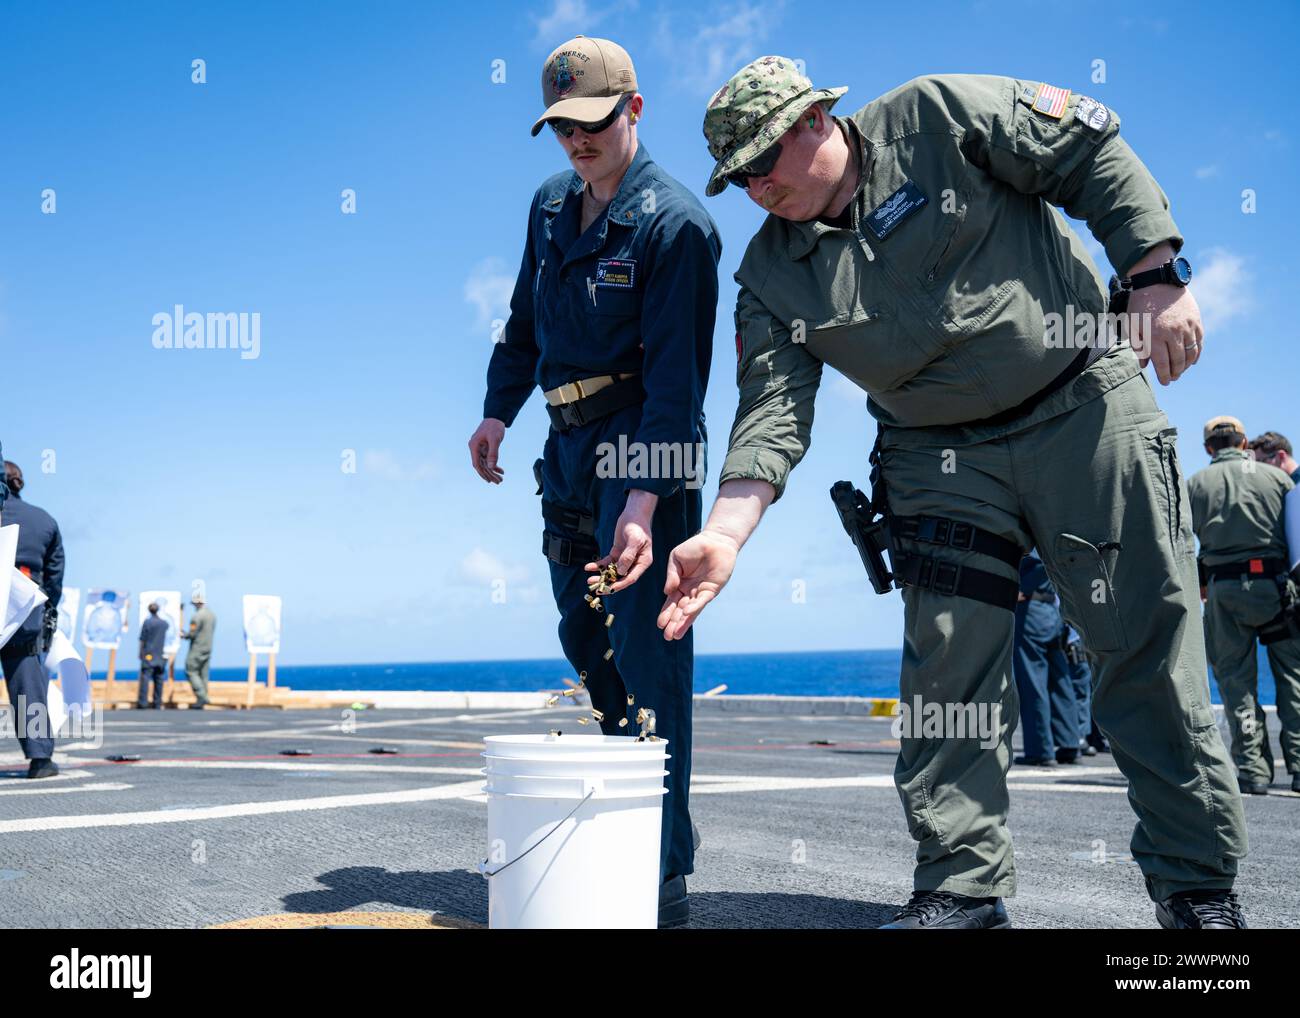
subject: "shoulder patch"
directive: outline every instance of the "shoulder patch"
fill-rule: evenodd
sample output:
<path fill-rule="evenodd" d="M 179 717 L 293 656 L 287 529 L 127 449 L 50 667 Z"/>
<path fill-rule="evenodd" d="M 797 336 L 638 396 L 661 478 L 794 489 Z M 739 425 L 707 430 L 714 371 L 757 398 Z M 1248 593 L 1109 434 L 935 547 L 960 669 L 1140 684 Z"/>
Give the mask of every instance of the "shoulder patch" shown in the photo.
<path fill-rule="evenodd" d="M 1107 125 L 1110 118 L 1110 112 L 1106 106 L 1087 96 L 1080 96 L 1075 112 L 1075 118 L 1089 128 L 1095 131 L 1102 131 Z"/>
<path fill-rule="evenodd" d="M 1064 114 L 1067 102 L 1071 93 L 1069 89 L 1064 89 L 1044 83 L 1040 83 L 1034 92 L 1032 100 L 1027 100 L 1034 111 L 1055 119 L 1060 119 Z"/>

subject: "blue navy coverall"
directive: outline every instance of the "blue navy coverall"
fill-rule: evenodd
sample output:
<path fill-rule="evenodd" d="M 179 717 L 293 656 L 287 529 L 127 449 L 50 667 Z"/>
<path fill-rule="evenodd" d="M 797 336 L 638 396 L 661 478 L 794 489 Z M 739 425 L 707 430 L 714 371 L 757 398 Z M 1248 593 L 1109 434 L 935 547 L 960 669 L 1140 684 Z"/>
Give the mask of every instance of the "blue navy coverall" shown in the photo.
<path fill-rule="evenodd" d="M 8 493 L 8 497 L 0 507 L 4 525 L 19 524 L 16 565 L 41 587 L 49 599 L 49 604 L 57 606 L 62 592 L 64 556 L 58 525 L 47 512 L 24 501 L 19 495 Z M 20 702 L 26 704 L 27 718 L 15 715 L 15 725 L 19 732 L 27 732 L 27 724 L 39 718 L 48 718 L 48 677 L 43 665 L 43 648 L 39 646 L 46 605 L 36 607 L 0 652 L 0 661 L 8 688 L 9 699 L 16 711 Z M 34 732 L 35 738 L 19 737 L 20 746 L 27 759 L 50 759 L 53 754 L 53 738 Z"/>
<path fill-rule="evenodd" d="M 1034 600 L 1029 596 L 1035 593 L 1055 597 L 1056 592 L 1040 559 L 1032 552 L 1020 562 L 1020 591 L 1029 599 L 1016 603 L 1013 667 L 1019 700 L 1024 754 L 1029 759 L 1052 759 L 1059 753 L 1076 755 L 1090 728 L 1090 674 L 1085 663 L 1080 669 L 1070 665 L 1064 650 L 1067 627 L 1054 601 Z"/>
<path fill-rule="evenodd" d="M 530 210 L 527 240 L 502 341 L 495 346 L 488 370 L 484 416 L 511 424 L 536 385 L 545 391 L 576 380 L 616 373 L 640 373 L 645 400 L 575 428 L 549 431 L 542 458 L 543 500 L 590 515 L 600 555 L 610 552 L 629 489 L 643 489 L 659 496 L 651 528 L 653 563 L 633 586 L 601 599 L 617 619 L 607 630 L 604 615 L 589 607 L 585 556 L 549 562 L 563 652 L 576 672 L 587 672 L 586 685 L 606 735 L 638 733 L 634 717 L 641 706 L 655 710 L 657 735 L 670 741 L 661 844 L 661 880 L 692 874 L 694 853 L 688 808 L 693 680 L 693 640 L 665 641 L 657 625 L 670 551 L 701 528 L 702 461 L 695 478 L 606 476 L 597 463 L 622 441 L 652 450 L 659 442 L 702 451 L 706 438 L 703 406 L 710 365 L 718 292 L 717 267 L 721 246 L 716 226 L 695 197 L 651 160 L 641 144 L 606 212 L 579 236 L 583 180 L 572 170 L 549 178 L 537 191 Z M 582 543 L 580 530 L 544 521 L 545 532 Z"/>
<path fill-rule="evenodd" d="M 148 706 L 150 686 L 152 682 L 154 708 L 161 708 L 165 675 L 165 663 L 164 652 L 166 637 L 170 624 L 159 615 L 150 614 L 143 621 L 139 636 L 140 673 L 138 686 L 137 707 L 142 708 Z"/>

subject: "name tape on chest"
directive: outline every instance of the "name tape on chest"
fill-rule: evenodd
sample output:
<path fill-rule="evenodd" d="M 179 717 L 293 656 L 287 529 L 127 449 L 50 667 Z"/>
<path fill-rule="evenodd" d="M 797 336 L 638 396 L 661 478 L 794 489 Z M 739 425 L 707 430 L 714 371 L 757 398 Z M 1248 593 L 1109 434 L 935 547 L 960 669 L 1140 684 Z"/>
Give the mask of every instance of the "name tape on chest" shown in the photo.
<path fill-rule="evenodd" d="M 600 259 L 596 266 L 595 285 L 600 286 L 627 289 L 634 289 L 636 264 L 634 259 Z"/>
<path fill-rule="evenodd" d="M 927 204 L 928 199 L 913 182 L 908 181 L 865 217 L 865 223 L 878 240 L 883 240 L 905 219 Z"/>

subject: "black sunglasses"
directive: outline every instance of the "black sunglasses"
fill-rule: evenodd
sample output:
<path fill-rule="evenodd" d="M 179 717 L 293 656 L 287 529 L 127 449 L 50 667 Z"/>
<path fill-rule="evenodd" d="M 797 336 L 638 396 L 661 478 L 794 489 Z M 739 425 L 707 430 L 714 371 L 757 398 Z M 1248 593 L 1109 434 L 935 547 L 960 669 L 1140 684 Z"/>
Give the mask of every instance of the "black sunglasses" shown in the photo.
<path fill-rule="evenodd" d="M 550 126 L 555 133 L 566 138 L 571 138 L 575 130 L 579 128 L 588 134 L 592 135 L 601 133 L 614 123 L 635 93 L 627 93 L 619 101 L 612 112 L 601 120 L 593 123 L 586 123 L 566 118 L 558 118 L 549 122 Z"/>
<path fill-rule="evenodd" d="M 782 150 L 780 142 L 775 142 L 748 163 L 737 170 L 723 177 L 726 182 L 747 191 L 750 185 L 750 177 L 757 176 L 765 176 L 771 173 L 780 157 Z"/>

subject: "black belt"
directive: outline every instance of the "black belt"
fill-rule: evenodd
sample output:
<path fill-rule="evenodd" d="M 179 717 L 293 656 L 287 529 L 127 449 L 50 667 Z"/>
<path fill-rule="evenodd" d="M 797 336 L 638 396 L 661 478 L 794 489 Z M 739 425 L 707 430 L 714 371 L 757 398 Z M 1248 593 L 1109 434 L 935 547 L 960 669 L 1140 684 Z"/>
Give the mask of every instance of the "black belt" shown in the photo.
<path fill-rule="evenodd" d="M 571 538 L 554 534 L 544 530 L 542 544 L 543 554 L 552 561 L 563 566 L 569 566 L 579 562 L 583 563 L 595 561 L 600 557 L 598 547 L 593 539 L 581 537 Z"/>
<path fill-rule="evenodd" d="M 1019 582 L 981 569 L 904 551 L 896 545 L 899 538 L 926 544 L 933 544 L 987 555 L 1017 568 L 1023 553 L 1016 543 L 968 523 L 935 516 L 897 516 L 891 514 L 888 518 L 891 547 L 891 562 L 895 583 L 912 585 L 942 594 L 967 597 L 1013 611 L 1019 595 Z"/>
<path fill-rule="evenodd" d="M 546 409 L 551 419 L 552 427 L 563 432 L 586 424 L 629 406 L 643 402 L 646 397 L 640 377 L 633 377 L 612 384 L 587 397 L 559 406 L 547 405 Z"/>
<path fill-rule="evenodd" d="M 924 515 L 911 517 L 891 515 L 889 519 L 890 533 L 894 537 L 981 553 L 998 559 L 1017 568 L 1023 554 L 1016 543 L 970 524 L 945 518 Z"/>
<path fill-rule="evenodd" d="M 1205 570 L 1207 577 L 1215 579 L 1270 579 L 1289 572 L 1289 566 L 1282 560 L 1263 558 L 1253 558 L 1246 560 L 1216 565 L 1206 565 Z"/>
<path fill-rule="evenodd" d="M 973 567 L 918 555 L 894 554 L 891 563 L 896 581 L 945 595 L 967 597 L 1013 611 L 1019 594 L 1019 582 Z"/>
<path fill-rule="evenodd" d="M 594 536 L 594 517 L 591 512 L 572 508 L 543 498 L 542 503 L 542 513 L 545 521 L 560 529 L 575 532 L 581 535 Z"/>

